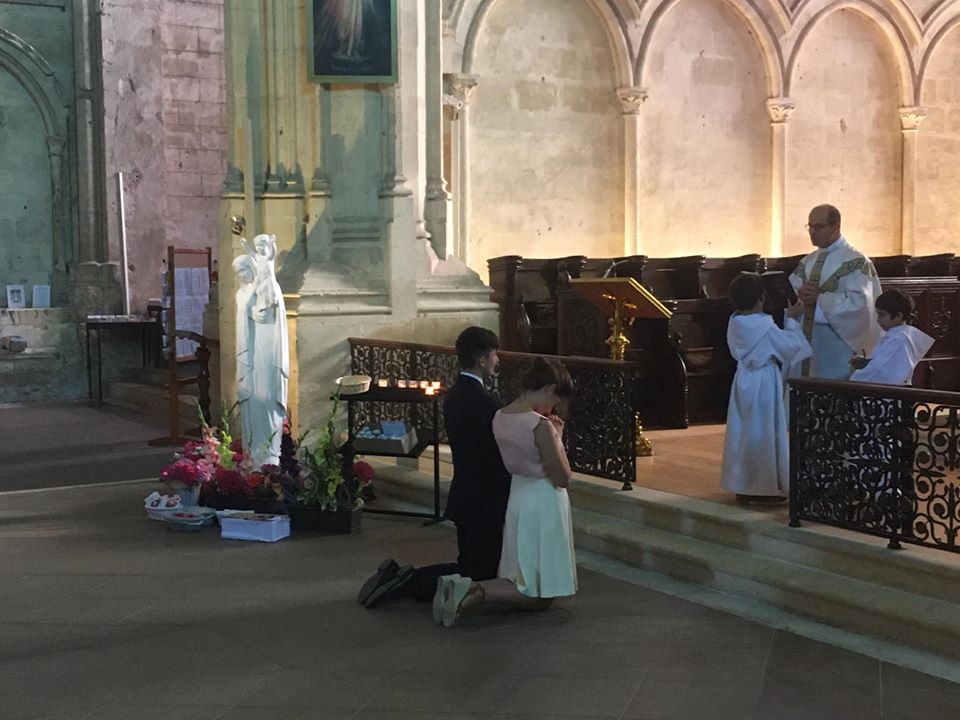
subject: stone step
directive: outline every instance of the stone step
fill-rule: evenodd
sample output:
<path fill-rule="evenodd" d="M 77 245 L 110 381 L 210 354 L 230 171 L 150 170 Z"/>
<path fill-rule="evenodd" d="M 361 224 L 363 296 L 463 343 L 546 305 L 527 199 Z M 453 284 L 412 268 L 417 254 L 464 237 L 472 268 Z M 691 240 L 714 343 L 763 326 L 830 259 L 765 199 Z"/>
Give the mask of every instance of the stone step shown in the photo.
<path fill-rule="evenodd" d="M 734 595 L 763 602 L 820 623 L 895 642 L 960 661 L 960 604 L 867 581 L 839 572 L 830 572 L 818 567 L 778 559 L 766 554 L 736 549 L 679 533 L 638 526 L 631 522 L 574 508 L 575 545 L 636 567 L 699 584 Z M 853 564 L 837 570 L 853 570 Z"/>
<path fill-rule="evenodd" d="M 669 531 L 724 546 L 779 560 L 812 567 L 909 592 L 914 592 L 948 601 L 960 600 L 960 556 L 937 550 L 904 544 L 903 551 L 890 550 L 885 539 L 811 523 L 799 528 L 790 528 L 786 522 L 786 508 L 781 516 L 772 516 L 746 508 L 724 505 L 636 486 L 633 491 L 624 492 L 589 481 L 575 484 L 571 491 L 572 504 L 577 508 L 627 521 L 632 525 Z"/>
<path fill-rule="evenodd" d="M 960 661 L 960 557 L 945 552 L 911 546 L 902 551 L 889 550 L 883 539 L 812 524 L 799 529 L 786 526 L 786 518 L 638 487 L 630 492 L 621 492 L 616 484 L 583 478 L 573 484 L 570 491 L 577 546 L 623 563 L 759 603 L 807 619 Z M 393 497 L 424 506 L 432 506 L 432 458 L 422 458 L 418 461 L 375 462 L 378 474 L 376 485 L 378 496 Z M 441 462 L 441 493 L 444 498 L 449 485 L 450 464 Z"/>

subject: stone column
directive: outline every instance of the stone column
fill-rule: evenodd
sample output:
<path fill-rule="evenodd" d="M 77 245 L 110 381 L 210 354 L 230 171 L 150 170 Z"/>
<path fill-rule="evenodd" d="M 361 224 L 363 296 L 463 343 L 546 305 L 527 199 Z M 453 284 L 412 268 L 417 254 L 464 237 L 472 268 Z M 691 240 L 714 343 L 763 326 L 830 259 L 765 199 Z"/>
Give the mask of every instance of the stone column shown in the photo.
<path fill-rule="evenodd" d="M 630 86 L 617 89 L 617 96 L 620 102 L 624 121 L 624 255 L 640 254 L 641 247 L 639 210 L 640 174 L 639 156 L 640 148 L 640 108 L 648 96 L 648 91 L 644 88 Z"/>
<path fill-rule="evenodd" d="M 453 208 L 455 236 L 454 243 L 455 255 L 466 265 L 470 266 L 470 245 L 469 241 L 470 213 L 470 165 L 469 128 L 469 98 L 479 79 L 473 75 L 448 73 L 444 75 L 445 90 L 444 103 L 450 110 L 451 124 L 451 173 L 454 181 Z"/>
<path fill-rule="evenodd" d="M 900 107 L 899 112 L 901 123 L 902 142 L 901 199 L 901 253 L 911 255 L 915 253 L 916 211 L 916 146 L 919 127 L 927 114 L 924 108 L 915 107 Z"/>
<path fill-rule="evenodd" d="M 103 135 L 103 110 L 101 80 L 102 42 L 101 44 L 99 5 L 91 0 L 77 0 L 72 4 L 74 44 L 75 121 L 77 170 L 77 191 L 75 230 L 77 239 L 76 258 L 80 263 L 103 263 L 109 260 L 105 222 L 106 189 L 105 182 Z"/>
<path fill-rule="evenodd" d="M 425 0 L 425 82 L 426 180 L 424 217 L 434 251 L 441 260 L 454 253 L 450 211 L 450 195 L 443 173 L 443 87 L 442 64 L 442 13 L 441 0 Z"/>
<path fill-rule="evenodd" d="M 795 109 L 795 103 L 785 96 L 767 99 L 767 109 L 771 122 L 772 151 L 771 156 L 771 231 L 769 252 L 771 257 L 781 257 L 784 253 L 786 164 L 786 124 L 790 115 Z"/>
<path fill-rule="evenodd" d="M 62 178 L 63 180 L 63 154 L 65 147 L 64 137 L 47 136 L 47 141 L 50 166 L 52 223 L 53 255 L 53 262 L 55 273 L 65 273 L 67 261 L 70 257 L 69 246 L 65 241 L 64 230 Z"/>

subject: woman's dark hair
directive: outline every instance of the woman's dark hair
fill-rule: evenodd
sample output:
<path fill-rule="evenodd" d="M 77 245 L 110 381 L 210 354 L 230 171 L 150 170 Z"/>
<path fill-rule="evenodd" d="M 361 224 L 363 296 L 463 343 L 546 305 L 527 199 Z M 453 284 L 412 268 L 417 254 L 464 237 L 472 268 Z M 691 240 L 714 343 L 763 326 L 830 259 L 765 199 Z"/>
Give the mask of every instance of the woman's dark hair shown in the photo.
<path fill-rule="evenodd" d="M 744 272 L 735 277 L 729 286 L 728 297 L 736 310 L 743 311 L 753 309 L 764 293 L 764 282 L 759 274 Z"/>
<path fill-rule="evenodd" d="M 892 318 L 898 314 L 902 315 L 904 321 L 908 320 L 914 312 L 914 303 L 911 297 L 899 290 L 895 289 L 891 289 L 883 292 L 878 296 L 875 302 L 875 308 L 885 310 Z"/>
<path fill-rule="evenodd" d="M 499 349 L 499 343 L 496 334 L 485 328 L 477 326 L 471 326 L 462 331 L 458 337 L 455 344 L 460 367 L 466 369 L 474 367 L 481 358 L 488 353 Z"/>
<path fill-rule="evenodd" d="M 561 362 L 552 358 L 536 357 L 531 365 L 522 377 L 521 383 L 524 390 L 536 391 L 552 384 L 556 385 L 555 395 L 560 398 L 569 398 L 573 391 L 573 382 L 569 373 Z"/>

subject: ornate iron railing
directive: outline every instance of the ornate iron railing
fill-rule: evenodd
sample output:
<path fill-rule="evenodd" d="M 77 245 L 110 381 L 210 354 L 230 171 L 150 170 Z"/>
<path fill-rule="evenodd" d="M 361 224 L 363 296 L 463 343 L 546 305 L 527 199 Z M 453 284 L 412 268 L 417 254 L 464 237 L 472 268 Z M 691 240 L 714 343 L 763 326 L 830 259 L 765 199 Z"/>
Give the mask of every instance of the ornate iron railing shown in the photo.
<path fill-rule="evenodd" d="M 822 380 L 800 379 L 791 381 L 790 422 L 790 524 L 797 527 L 803 518 L 889 538 L 889 547 L 900 548 L 900 540 L 960 553 L 960 394 L 911 388 Z"/>
<path fill-rule="evenodd" d="M 635 442 L 636 430 L 633 403 L 636 370 L 631 365 L 603 359 L 559 357 L 570 373 L 576 390 L 564 411 L 566 418 L 564 442 L 572 469 L 577 472 L 622 482 L 629 490 L 636 474 Z M 375 379 L 437 380 L 449 388 L 457 378 L 458 366 L 454 348 L 448 347 L 349 337 L 352 372 L 370 375 Z M 359 424 L 369 424 L 384 419 L 403 419 L 418 429 L 428 427 L 428 405 L 372 403 L 360 403 L 355 417 Z M 535 355 L 504 351 L 499 353 L 500 367 L 490 390 L 503 404 L 520 395 L 521 377 Z"/>

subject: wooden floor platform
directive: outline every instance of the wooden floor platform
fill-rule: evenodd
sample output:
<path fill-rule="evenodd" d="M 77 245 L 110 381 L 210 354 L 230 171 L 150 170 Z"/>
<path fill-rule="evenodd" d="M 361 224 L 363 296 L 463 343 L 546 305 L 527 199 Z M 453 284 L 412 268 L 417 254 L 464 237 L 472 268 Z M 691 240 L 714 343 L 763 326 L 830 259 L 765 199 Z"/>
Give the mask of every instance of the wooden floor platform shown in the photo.
<path fill-rule="evenodd" d="M 700 425 L 682 429 L 644 431 L 654 450 L 654 456 L 637 458 L 636 484 L 643 487 L 728 505 L 738 505 L 734 494 L 721 490 L 720 481 L 725 425 Z M 787 505 L 771 506 L 756 506 L 748 506 L 773 518 L 781 516 L 785 521 L 788 517 Z"/>

